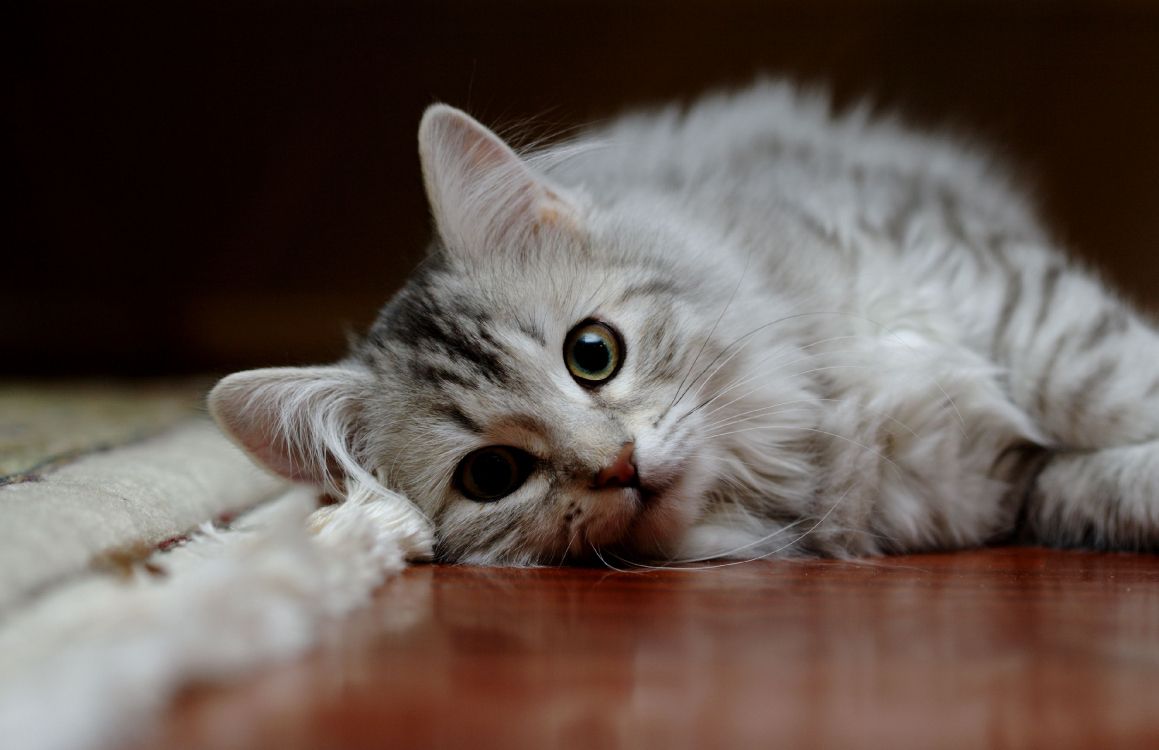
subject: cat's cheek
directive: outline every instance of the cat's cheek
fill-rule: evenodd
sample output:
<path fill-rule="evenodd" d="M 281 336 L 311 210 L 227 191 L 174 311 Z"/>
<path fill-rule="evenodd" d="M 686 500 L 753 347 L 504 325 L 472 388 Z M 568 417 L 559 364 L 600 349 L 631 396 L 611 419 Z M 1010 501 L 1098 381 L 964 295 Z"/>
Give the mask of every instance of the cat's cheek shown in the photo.
<path fill-rule="evenodd" d="M 681 435 L 674 435 L 671 430 L 648 428 L 637 432 L 635 455 L 635 461 L 641 485 L 646 489 L 658 494 L 663 494 L 681 487 L 688 479 L 689 471 L 694 460 Z"/>

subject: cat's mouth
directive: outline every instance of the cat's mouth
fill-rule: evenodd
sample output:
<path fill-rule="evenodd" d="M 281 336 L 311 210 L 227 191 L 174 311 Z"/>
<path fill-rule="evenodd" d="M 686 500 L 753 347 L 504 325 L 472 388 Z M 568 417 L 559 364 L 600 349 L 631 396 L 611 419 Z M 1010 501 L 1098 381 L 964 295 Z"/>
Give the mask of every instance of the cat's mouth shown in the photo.
<path fill-rule="evenodd" d="M 672 490 L 681 481 L 682 473 L 679 469 L 671 469 L 667 471 L 649 470 L 638 474 L 637 490 L 642 504 L 645 508 L 657 502 Z"/>
<path fill-rule="evenodd" d="M 624 544 L 633 536 L 633 529 L 647 516 L 663 503 L 664 493 L 662 488 L 636 481 L 615 487 L 594 489 L 593 504 L 585 515 L 581 530 L 581 547 L 608 548 Z"/>
<path fill-rule="evenodd" d="M 663 495 L 662 490 L 646 488 L 642 486 L 636 490 L 641 507 L 645 509 L 659 502 Z"/>
<path fill-rule="evenodd" d="M 599 557 L 601 550 L 613 556 L 621 555 L 628 559 L 651 558 L 664 553 L 684 528 L 681 497 L 687 467 L 684 462 L 648 460 L 655 454 L 625 451 L 623 461 L 617 460 L 593 477 L 588 488 L 592 494 L 580 525 L 575 558 Z"/>
<path fill-rule="evenodd" d="M 639 502 L 640 512 L 645 512 L 661 504 L 666 496 L 677 483 L 678 477 L 663 477 L 664 481 L 650 481 L 646 478 L 641 478 L 640 482 L 633 488 L 636 494 L 636 498 Z"/>
<path fill-rule="evenodd" d="M 589 489 L 594 492 L 607 491 L 617 491 L 636 501 L 640 511 L 645 510 L 659 502 L 677 481 L 667 476 L 664 481 L 650 481 L 636 472 L 630 477 L 619 483 L 609 486 L 600 486 L 593 484 Z"/>
<path fill-rule="evenodd" d="M 657 525 L 657 521 L 670 515 L 673 490 L 678 483 L 676 479 L 660 482 L 651 482 L 645 477 L 635 486 L 627 489 L 626 494 L 632 509 L 618 536 L 617 542 L 631 544 L 631 540 L 637 536 L 642 528 L 654 529 Z"/>

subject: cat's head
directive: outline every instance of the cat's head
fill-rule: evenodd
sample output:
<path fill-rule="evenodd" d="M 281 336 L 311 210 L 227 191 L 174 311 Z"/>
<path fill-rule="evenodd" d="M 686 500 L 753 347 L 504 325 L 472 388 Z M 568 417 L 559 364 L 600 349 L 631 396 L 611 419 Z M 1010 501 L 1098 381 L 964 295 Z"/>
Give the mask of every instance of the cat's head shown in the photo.
<path fill-rule="evenodd" d="M 436 555 L 443 560 L 529 564 L 590 557 L 595 550 L 656 558 L 670 555 L 737 458 L 711 431 L 723 415 L 697 405 L 737 378 L 749 356 L 726 334 L 742 323 L 743 309 L 720 316 L 740 277 L 704 238 L 677 231 L 641 204 L 627 209 L 603 205 L 599 197 L 549 183 L 536 161 L 523 160 L 495 135 L 460 111 L 437 104 L 425 113 L 419 135 L 423 172 L 438 234 L 430 255 L 347 358 L 334 366 L 246 371 L 224 379 L 210 395 L 211 410 L 221 426 L 259 462 L 285 476 L 339 489 L 344 475 L 371 476 L 416 504 L 435 523 Z M 760 382 L 744 384 L 727 414 L 749 403 Z"/>

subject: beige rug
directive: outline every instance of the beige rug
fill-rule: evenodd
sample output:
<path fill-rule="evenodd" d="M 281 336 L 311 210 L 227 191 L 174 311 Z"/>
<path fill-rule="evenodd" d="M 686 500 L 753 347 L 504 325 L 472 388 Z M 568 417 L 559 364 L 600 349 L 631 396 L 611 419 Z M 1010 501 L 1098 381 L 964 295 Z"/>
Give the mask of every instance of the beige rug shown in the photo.
<path fill-rule="evenodd" d="M 318 509 L 314 490 L 289 487 L 257 469 L 201 414 L 201 385 L 0 387 L 0 463 L 5 472 L 0 489 L 0 746 L 36 750 L 80 750 L 109 747 L 130 738 L 163 710 L 169 697 L 191 680 L 228 679 L 260 664 L 293 656 L 313 644 L 324 621 L 356 606 L 409 559 L 424 559 L 430 555 L 431 537 L 427 522 L 404 498 L 377 488 L 349 487 L 346 502 Z"/>
<path fill-rule="evenodd" d="M 141 384 L 121 384 L 96 382 L 59 384 L 14 383 L 0 384 L 0 484 L 24 481 L 78 457 L 146 438 L 182 419 L 202 412 L 202 398 L 209 380 L 148 382 Z"/>
<path fill-rule="evenodd" d="M 254 467 L 242 453 L 221 436 L 202 411 L 203 383 L 178 384 L 45 386 L 15 385 L 0 388 L 0 507 L 0 616 L 18 601 L 93 566 L 117 565 L 147 555 L 154 547 L 184 535 L 204 521 L 227 518 L 275 496 L 285 485 Z"/>

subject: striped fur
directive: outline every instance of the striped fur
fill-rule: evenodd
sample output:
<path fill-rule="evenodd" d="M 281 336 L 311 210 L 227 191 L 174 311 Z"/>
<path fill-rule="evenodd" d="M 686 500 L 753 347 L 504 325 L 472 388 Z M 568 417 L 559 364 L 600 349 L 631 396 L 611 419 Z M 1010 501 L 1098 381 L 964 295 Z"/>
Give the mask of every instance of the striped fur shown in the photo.
<path fill-rule="evenodd" d="M 431 107 L 420 128 L 420 152 L 437 231 L 430 255 L 345 361 L 329 368 L 244 372 L 225 379 L 210 397 L 218 421 L 260 460 L 287 475 L 323 482 L 363 468 L 421 508 L 435 524 L 440 559 L 482 563 L 545 564 L 596 558 L 611 563 L 798 554 L 849 556 L 960 547 L 1016 537 L 1053 544 L 1153 550 L 1159 548 L 1159 336 L 1157 329 L 1059 251 L 1016 186 L 984 154 L 967 145 L 915 132 L 860 108 L 834 116 L 823 97 L 764 82 L 740 93 L 711 96 L 687 109 L 673 107 L 624 117 L 564 144 L 519 157 L 484 127 L 449 106 Z M 498 502 L 479 504 L 459 495 L 451 478 L 463 457 L 480 446 L 513 445 L 536 457 L 535 469 L 523 487 Z M 564 367 L 561 346 L 571 327 L 591 317 L 619 330 L 628 351 L 620 374 L 597 390 L 579 386 Z M 631 440 L 642 487 L 592 489 L 592 477 Z"/>

